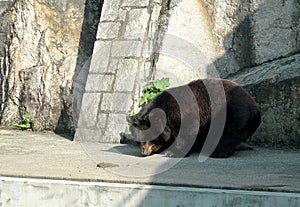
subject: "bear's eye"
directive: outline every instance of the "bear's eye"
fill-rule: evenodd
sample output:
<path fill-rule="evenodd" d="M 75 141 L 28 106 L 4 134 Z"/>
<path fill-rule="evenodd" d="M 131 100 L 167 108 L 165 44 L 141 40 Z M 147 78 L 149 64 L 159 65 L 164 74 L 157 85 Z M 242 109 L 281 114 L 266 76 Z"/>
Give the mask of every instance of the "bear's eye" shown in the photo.
<path fill-rule="evenodd" d="M 149 128 L 151 124 L 147 121 L 143 120 L 141 120 L 140 123 L 139 128 L 143 130 L 145 130 Z"/>
<path fill-rule="evenodd" d="M 140 120 L 138 116 L 134 116 L 132 120 L 132 124 L 135 128 L 136 127 L 140 125 Z"/>

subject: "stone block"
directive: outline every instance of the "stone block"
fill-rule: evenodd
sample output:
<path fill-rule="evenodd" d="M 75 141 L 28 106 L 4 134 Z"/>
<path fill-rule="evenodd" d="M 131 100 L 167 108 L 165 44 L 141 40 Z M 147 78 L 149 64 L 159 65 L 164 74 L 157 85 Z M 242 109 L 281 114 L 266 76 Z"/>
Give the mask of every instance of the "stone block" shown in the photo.
<path fill-rule="evenodd" d="M 132 101 L 131 94 L 123 93 L 105 93 L 104 92 L 103 97 L 101 104 L 101 111 L 108 112 L 123 112 L 125 113 L 129 111 L 132 104 Z"/>
<path fill-rule="evenodd" d="M 119 59 L 114 59 L 113 57 L 110 61 L 110 62 L 106 71 L 107 73 L 111 73 L 116 74 L 118 66 Z"/>
<path fill-rule="evenodd" d="M 154 4 L 152 8 L 151 17 L 149 27 L 149 32 L 152 37 L 157 31 L 159 22 L 160 13 L 162 8 L 161 5 L 155 4 Z M 149 39 L 154 39 L 152 38 L 151 38 Z"/>
<path fill-rule="evenodd" d="M 97 120 L 97 128 L 99 128 L 103 130 L 105 130 L 106 126 L 106 125 L 108 114 L 102 113 L 98 113 Z"/>
<path fill-rule="evenodd" d="M 142 62 L 140 67 L 139 70 L 138 78 L 137 82 L 139 82 L 141 84 L 146 84 L 146 83 L 149 79 L 150 76 L 151 78 L 153 71 L 154 73 L 152 66 L 152 64 L 149 59 L 148 61 Z"/>
<path fill-rule="evenodd" d="M 118 37 L 121 26 L 121 23 L 119 22 L 101 22 L 99 25 L 97 35 L 97 39 L 114 39 Z"/>
<path fill-rule="evenodd" d="M 135 79 L 137 74 L 138 66 L 138 61 L 133 59 L 124 59 L 119 61 L 118 69 L 115 83 L 114 90 L 117 91 L 121 91 L 132 92 L 134 88 Z"/>
<path fill-rule="evenodd" d="M 147 35 L 149 36 L 147 37 L 152 38 L 148 40 L 143 43 L 144 47 L 143 45 L 142 57 L 146 58 L 150 58 L 154 51 L 153 42 L 154 36 L 153 37 L 149 37 L 150 34 Z M 154 33 L 152 34 L 154 35 Z"/>
<path fill-rule="evenodd" d="M 139 41 L 133 41 L 129 40 L 127 41 L 114 41 L 112 45 L 111 52 L 111 56 L 114 57 L 122 57 L 120 58 L 129 57 L 140 57 L 141 55 L 142 47 L 142 43 Z"/>
<path fill-rule="evenodd" d="M 151 21 L 154 22 L 158 21 L 159 16 L 162 8 L 162 6 L 158 4 L 153 4 L 151 16 Z"/>
<path fill-rule="evenodd" d="M 4 65 L 4 58 L 0 56 L 0 67 L 3 67 Z"/>
<path fill-rule="evenodd" d="M 297 37 L 296 39 L 297 30 L 299 31 L 294 23 L 294 17 L 297 12 L 296 1 L 281 1 L 265 0 L 259 4 L 259 6 L 253 16 L 253 21 L 254 31 L 253 42 L 255 53 L 255 63 L 258 64 L 281 57 L 289 53 L 298 51 L 297 44 Z"/>
<path fill-rule="evenodd" d="M 78 125 L 79 128 L 83 128 L 87 127 L 88 128 L 92 127 L 96 127 L 98 122 L 97 119 L 98 110 L 101 98 L 101 94 L 99 93 L 85 93 L 83 97 L 80 114 L 79 116 Z"/>
<path fill-rule="evenodd" d="M 108 0 L 110 1 L 105 1 L 102 9 L 101 16 L 101 21 L 113 21 L 117 19 L 119 14 L 120 4 L 121 4 L 121 0 Z"/>
<path fill-rule="evenodd" d="M 101 130 L 99 129 L 93 129 L 81 128 L 77 128 L 74 140 L 81 142 L 101 142 L 103 138 L 103 134 Z"/>
<path fill-rule="evenodd" d="M 189 82 L 196 79 L 201 78 L 207 78 L 208 76 L 208 71 L 205 63 L 205 59 L 195 58 L 191 61 L 187 61 L 190 59 L 181 59 L 181 57 L 176 57 L 176 56 L 160 54 L 159 60 L 156 66 L 156 72 L 155 77 L 156 79 L 160 79 L 164 77 L 169 77 L 170 79 L 170 87 L 173 87 L 188 83 Z M 187 53 L 185 52 L 190 50 L 186 47 L 186 51 L 183 51 L 182 50 L 182 54 L 186 53 L 186 54 L 190 54 L 190 56 L 195 55 L 193 52 Z M 193 63 L 191 62 L 194 60 L 198 60 L 199 64 L 196 63 L 198 62 Z"/>
<path fill-rule="evenodd" d="M 91 73 L 103 73 L 108 72 L 108 67 L 110 54 L 111 42 L 106 42 L 98 40 L 98 41 L 95 42 L 93 54 L 89 71 Z"/>
<path fill-rule="evenodd" d="M 161 5 L 163 1 L 164 0 L 153 0 L 153 2 Z"/>
<path fill-rule="evenodd" d="M 149 3 L 149 0 L 125 0 L 124 2 L 123 0 L 122 7 L 147 7 Z"/>
<path fill-rule="evenodd" d="M 119 143 L 120 139 L 120 133 L 124 132 L 128 132 L 129 125 L 128 124 L 126 120 L 126 115 L 124 114 L 109 114 L 107 125 L 107 129 L 105 133 L 105 136 L 102 140 L 102 142 L 117 143 Z"/>
<path fill-rule="evenodd" d="M 200 1 L 196 0 L 181 0 L 178 4 L 170 13 L 171 14 L 168 27 L 162 43 L 162 51 L 163 55 L 160 55 L 157 64 L 162 70 L 173 73 L 172 76 L 177 76 L 176 79 L 183 79 L 182 85 L 185 81 L 189 81 L 197 77 L 204 77 L 201 74 L 205 73 L 206 67 L 212 63 L 210 60 L 213 59 L 218 50 L 215 46 L 214 38 L 210 26 L 210 17 L 206 15 Z"/>
<path fill-rule="evenodd" d="M 134 9 L 129 12 L 128 22 L 126 26 L 125 33 L 125 38 L 135 39 L 137 37 L 141 37 L 145 36 L 143 34 L 147 32 L 147 28 L 148 22 L 150 19 L 150 14 L 149 14 L 147 9 L 145 8 L 143 9 Z"/>
<path fill-rule="evenodd" d="M 126 8 L 121 8 L 119 11 L 118 21 L 123 22 L 125 25 L 127 21 L 126 17 L 127 19 L 128 9 Z"/>
<path fill-rule="evenodd" d="M 113 87 L 113 84 L 115 79 L 115 75 L 111 75 L 93 74 L 89 74 L 88 77 L 86 85 L 86 92 L 107 92 L 112 91 Z"/>

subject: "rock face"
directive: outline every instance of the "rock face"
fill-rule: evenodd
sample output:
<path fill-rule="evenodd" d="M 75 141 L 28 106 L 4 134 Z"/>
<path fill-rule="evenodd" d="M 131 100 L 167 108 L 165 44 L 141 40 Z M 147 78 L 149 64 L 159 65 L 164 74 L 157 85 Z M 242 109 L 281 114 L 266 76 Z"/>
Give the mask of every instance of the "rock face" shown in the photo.
<path fill-rule="evenodd" d="M 11 6 L 12 0 L 0 0 L 0 16 L 7 8 L 7 6 L 8 8 L 10 4 Z"/>
<path fill-rule="evenodd" d="M 81 67 L 91 53 L 91 49 L 82 48 L 83 43 L 79 43 L 87 37 L 81 37 L 81 33 L 93 36 L 94 33 L 83 27 L 84 17 L 85 1 L 64 0 L 60 1 L 42 1 L 32 0 L 24 1 L 20 0 L 15 2 L 5 13 L 1 18 L 2 43 L 1 48 L 2 63 L 0 68 L 1 72 L 1 81 L 0 118 L 1 124 L 6 124 L 20 121 L 20 117 L 24 114 L 28 114 L 31 116 L 35 130 L 50 129 L 48 130 L 74 131 L 74 126 L 72 114 L 72 81 L 76 67 Z M 85 42 L 86 46 L 93 47 L 95 37 Z M 94 11 L 93 15 L 88 16 L 90 22 L 94 21 L 93 16 L 98 13 Z M 92 3 L 97 1 L 87 1 L 87 4 Z M 93 28 L 96 32 L 97 25 Z M 99 22 L 99 10 L 97 20 Z M 96 2 L 98 7 L 99 1 Z"/>
<path fill-rule="evenodd" d="M 34 124 L 34 129 L 55 129 L 62 112 L 69 110 L 73 74 L 76 63 L 81 28 L 83 17 L 84 1 L 40 1 L 30 0 L 28 1 L 17 1 L 2 18 L 6 25 L 5 29 L 7 32 L 6 46 L 4 56 L 4 66 L 1 71 L 6 73 L 1 82 L 2 89 L 1 94 L 2 98 L 1 103 L 1 123 L 4 124 L 19 121 L 22 114 L 30 114 Z"/>
<path fill-rule="evenodd" d="M 281 59 L 252 68 L 245 71 L 230 78 L 242 85 L 254 96 L 261 109 L 263 114 L 262 119 L 262 123 L 258 130 L 251 138 L 250 143 L 262 146 L 282 147 L 295 148 L 300 148 L 300 69 L 300 55 L 295 55 L 291 57 Z"/>
<path fill-rule="evenodd" d="M 214 34 L 218 40 L 219 46 L 221 46 L 222 56 L 217 59 L 215 63 L 222 77 L 225 77 L 242 69 L 252 67 L 281 57 L 291 53 L 299 52 L 299 2 L 295 1 L 267 0 L 262 1 L 258 0 L 249 1 L 235 0 L 237 1 L 225 0 L 203 0 L 208 10 L 211 20 L 212 29 Z"/>
<path fill-rule="evenodd" d="M 178 36 L 184 40 L 192 43 L 199 50 L 211 61 L 212 61 L 218 72 L 220 77 L 226 77 L 237 72 L 242 69 L 252 67 L 284 56 L 290 53 L 297 53 L 299 49 L 299 11 L 300 7 L 299 2 L 295 1 L 267 0 L 255 0 L 251 1 L 235 0 L 173 0 L 171 4 L 169 21 L 167 33 Z M 172 64 L 173 70 L 180 70 L 185 64 Z M 159 60 L 159 67 L 170 66 L 167 61 Z"/>

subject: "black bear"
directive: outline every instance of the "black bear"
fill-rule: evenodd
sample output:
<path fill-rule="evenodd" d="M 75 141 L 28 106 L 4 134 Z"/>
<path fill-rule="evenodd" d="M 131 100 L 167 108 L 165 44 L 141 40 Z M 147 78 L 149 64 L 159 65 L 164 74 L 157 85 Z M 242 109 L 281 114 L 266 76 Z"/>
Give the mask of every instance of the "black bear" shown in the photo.
<path fill-rule="evenodd" d="M 191 82 L 185 85 L 168 89 L 160 93 L 151 101 L 147 104 L 134 116 L 128 118 L 130 125 L 130 130 L 135 140 L 140 144 L 141 154 L 147 156 L 156 153 L 163 153 L 171 157 L 183 157 L 194 151 L 200 151 L 208 156 L 224 158 L 233 155 L 237 146 L 251 136 L 256 130 L 260 124 L 261 120 L 261 114 L 253 98 L 241 87 L 232 81 L 221 79 L 200 79 Z M 206 146 L 207 152 L 205 152 L 204 146 Z"/>

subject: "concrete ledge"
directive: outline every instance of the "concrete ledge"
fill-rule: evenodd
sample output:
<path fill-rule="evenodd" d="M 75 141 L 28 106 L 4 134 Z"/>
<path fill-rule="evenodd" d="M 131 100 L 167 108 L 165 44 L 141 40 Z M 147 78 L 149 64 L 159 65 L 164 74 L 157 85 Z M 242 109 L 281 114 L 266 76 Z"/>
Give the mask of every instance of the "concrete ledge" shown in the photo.
<path fill-rule="evenodd" d="M 296 207 L 300 206 L 299 200 L 300 192 L 300 150 L 269 149 L 256 147 L 251 151 L 240 151 L 228 159 L 208 159 L 204 162 L 199 162 L 197 154 L 193 154 L 189 157 L 179 160 L 158 155 L 147 157 L 140 157 L 138 147 L 118 144 L 88 143 L 73 142 L 65 138 L 50 132 L 41 133 L 0 128 L 0 206 L 96 206 L 100 203 L 104 206 L 217 206 L 263 206 L 283 206 Z M 100 167 L 96 166 L 101 163 Z"/>
<path fill-rule="evenodd" d="M 12 206 L 108 206 L 113 207 L 126 206 L 130 207 L 137 206 L 141 207 L 146 206 L 162 206 L 167 207 L 171 206 L 208 207 L 219 207 L 228 206 L 232 207 L 251 206 L 276 207 L 282 207 L 284 206 L 295 207 L 300 205 L 300 194 L 296 193 L 267 192 L 257 191 L 227 190 L 202 188 L 182 187 L 160 186 L 150 185 L 128 184 L 97 182 L 84 182 L 57 180 L 0 177 L 0 204 L 7 207 Z"/>

